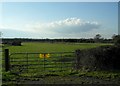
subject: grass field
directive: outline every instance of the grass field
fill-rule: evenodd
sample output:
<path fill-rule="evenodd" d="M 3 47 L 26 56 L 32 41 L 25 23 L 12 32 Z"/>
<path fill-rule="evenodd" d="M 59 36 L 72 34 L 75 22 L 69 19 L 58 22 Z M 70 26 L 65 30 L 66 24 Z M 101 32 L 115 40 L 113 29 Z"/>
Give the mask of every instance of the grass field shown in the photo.
<path fill-rule="evenodd" d="M 57 70 L 57 67 L 61 67 L 60 65 L 62 64 L 60 63 L 61 61 L 64 62 L 64 67 L 65 66 L 70 66 L 70 64 L 65 64 L 66 63 L 71 63 L 71 65 L 73 61 L 74 63 L 75 55 L 72 54 L 74 53 L 65 54 L 67 53 L 61 53 L 63 54 L 59 53 L 60 52 L 75 52 L 76 49 L 85 49 L 94 48 L 100 46 L 108 45 L 109 44 L 97 43 L 44 43 L 32 42 L 28 42 L 26 43 L 22 43 L 22 46 L 5 46 L 5 48 L 8 48 L 10 52 L 10 54 L 13 54 L 13 55 L 10 56 L 11 60 L 10 58 L 11 61 L 13 60 L 13 61 L 17 59 L 18 62 L 11 62 L 11 64 L 13 63 L 14 64 L 22 64 L 22 65 L 26 64 L 26 62 L 25 60 L 28 58 L 29 58 L 29 62 L 28 60 L 29 65 L 32 64 L 39 64 L 40 66 L 40 62 L 42 64 L 44 64 L 44 59 L 42 59 L 39 58 L 40 53 L 44 53 L 46 52 L 48 53 L 55 52 L 55 54 L 50 54 L 50 58 L 49 59 L 45 59 L 45 60 L 49 62 L 50 63 L 45 63 L 49 66 L 50 64 L 56 67 Z M 13 53 L 24 53 L 26 54 L 15 54 Z M 34 54 L 29 54 L 27 55 L 26 53 L 36 53 Z M 34 66 L 34 68 L 37 67 L 36 69 L 40 67 Z M 57 62 L 57 64 L 55 63 L 53 62 Z M 68 70 L 67 67 L 66 70 Z M 41 66 L 40 68 L 42 69 Z M 24 60 L 25 62 L 23 62 Z M 62 58 L 61 56 L 62 55 Z"/>
<path fill-rule="evenodd" d="M 38 64 L 36 65 L 28 67 L 33 69 L 28 70 L 24 72 L 18 72 L 20 71 L 18 67 L 11 72 L 7 72 L 3 71 L 3 83 L 4 85 L 11 84 L 16 84 L 20 83 L 29 84 L 36 84 L 34 83 L 43 84 L 115 84 L 119 84 L 120 74 L 120 72 L 109 72 L 99 71 L 93 72 L 81 71 L 77 71 L 75 70 L 71 71 L 71 68 L 67 66 L 73 65 L 72 64 L 74 60 L 75 56 L 72 56 L 72 54 L 62 54 L 62 58 L 61 59 L 61 54 L 51 54 L 51 57 L 47 59 L 46 60 L 45 66 L 48 67 L 46 72 L 44 70 L 44 60 L 46 59 L 40 59 L 39 57 L 39 53 L 43 53 L 45 52 L 49 53 L 54 52 L 73 52 L 77 49 L 87 49 L 94 48 L 100 46 L 111 45 L 113 44 L 95 43 L 46 43 L 30 42 L 29 42 L 22 43 L 22 46 L 4 46 L 4 49 L 8 49 L 10 50 L 10 54 L 15 53 L 36 53 L 38 54 L 32 54 L 28 55 L 28 58 L 33 61 L 30 62 L 30 60 L 27 64 Z M 20 68 L 24 68 L 24 66 L 23 65 L 27 63 L 26 62 L 22 62 L 22 60 L 26 60 L 26 54 L 20 55 L 22 54 L 18 54 L 10 57 L 10 58 L 17 59 L 19 60 L 16 62 L 11 63 L 13 64 L 17 64 L 22 65 Z M 51 65 L 56 67 L 53 68 L 49 68 L 49 66 L 52 66 Z M 13 73 L 18 73 L 16 72 L 20 73 L 21 74 L 17 75 Z M 44 71 L 41 71 L 39 70 L 43 70 Z M 67 59 L 67 60 L 65 59 L 66 57 Z M 42 67 L 41 65 L 42 63 Z M 65 67 L 66 66 L 68 67 Z M 56 71 L 57 70 L 59 71 Z M 62 71 L 63 70 L 65 71 Z"/>
<path fill-rule="evenodd" d="M 26 43 L 28 42 L 24 43 L 22 43 L 22 46 L 8 46 L 4 48 L 8 48 L 10 51 L 10 53 L 19 52 L 72 52 L 73 50 L 73 52 L 77 49 L 86 49 L 98 47 L 99 46 L 110 45 L 112 44 L 105 43 L 107 44 L 103 43 L 45 43 L 31 42 Z"/>

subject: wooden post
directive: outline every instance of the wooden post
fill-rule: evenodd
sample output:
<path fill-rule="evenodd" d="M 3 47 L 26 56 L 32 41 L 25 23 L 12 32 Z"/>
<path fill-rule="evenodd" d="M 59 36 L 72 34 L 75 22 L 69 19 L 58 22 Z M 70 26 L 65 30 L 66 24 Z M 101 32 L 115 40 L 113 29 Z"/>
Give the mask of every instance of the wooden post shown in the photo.
<path fill-rule="evenodd" d="M 76 55 L 76 63 L 75 61 L 76 67 L 74 68 L 78 69 L 80 64 L 80 55 L 81 51 L 79 50 L 77 50 L 75 51 Z"/>
<path fill-rule="evenodd" d="M 6 72 L 10 70 L 10 65 L 9 54 L 9 50 L 7 49 L 5 49 L 5 70 Z"/>

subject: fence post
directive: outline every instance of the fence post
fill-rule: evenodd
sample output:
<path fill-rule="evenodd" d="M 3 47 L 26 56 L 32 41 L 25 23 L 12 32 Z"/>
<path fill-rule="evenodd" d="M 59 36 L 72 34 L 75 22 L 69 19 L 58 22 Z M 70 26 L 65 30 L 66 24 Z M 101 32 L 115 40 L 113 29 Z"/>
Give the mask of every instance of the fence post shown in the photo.
<path fill-rule="evenodd" d="M 80 65 L 80 58 L 81 50 L 76 50 L 75 52 L 76 56 L 76 60 L 75 64 L 76 64 L 75 68 L 78 69 Z"/>
<path fill-rule="evenodd" d="M 7 49 L 5 49 L 5 70 L 6 72 L 10 70 L 10 65 L 9 54 L 9 50 Z"/>

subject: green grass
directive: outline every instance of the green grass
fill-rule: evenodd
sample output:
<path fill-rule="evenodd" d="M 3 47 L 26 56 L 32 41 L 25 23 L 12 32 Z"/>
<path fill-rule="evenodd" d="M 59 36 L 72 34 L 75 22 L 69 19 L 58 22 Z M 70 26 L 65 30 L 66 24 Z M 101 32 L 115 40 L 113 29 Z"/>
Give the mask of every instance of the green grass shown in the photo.
<path fill-rule="evenodd" d="M 49 52 L 47 53 L 54 52 L 73 52 L 77 49 L 86 49 L 98 47 L 99 46 L 110 45 L 112 44 L 96 43 L 47 43 L 31 42 L 25 42 L 27 43 L 22 43 L 22 46 L 5 46 L 6 49 L 7 47 L 10 51 L 10 54 L 17 52 L 18 53 L 18 52 L 21 53 L 19 52 L 27 53 L 25 52 L 32 53 L 39 53 L 37 54 L 28 54 L 28 56 L 29 60 L 32 60 L 33 62 L 28 61 L 28 63 L 29 64 L 38 64 L 40 65 L 39 67 L 36 68 L 39 69 L 39 68 L 43 69 L 43 67 L 44 62 L 41 60 L 44 60 L 39 58 L 39 54 L 42 52 Z M 67 70 L 71 70 L 71 68 L 67 69 L 66 67 L 67 67 L 73 64 L 72 63 L 73 61 L 74 63 L 74 60 L 75 56 L 71 54 L 62 54 L 62 58 L 61 59 L 61 54 L 57 54 L 58 53 L 54 54 L 50 54 L 50 58 L 45 60 L 49 61 L 48 62 L 47 64 L 48 64 L 47 66 L 46 63 L 45 63 L 46 67 L 51 65 L 52 66 L 59 67 L 59 70 L 61 70 L 61 65 L 62 67 L 62 68 Z M 23 65 L 27 64 L 26 62 L 22 62 L 21 60 L 22 60 L 26 61 L 27 55 L 27 54 L 14 54 L 10 56 L 11 60 L 12 61 L 12 57 L 14 61 L 16 59 L 18 58 L 19 61 L 18 62 L 11 62 L 12 65 L 13 64 L 18 64 Z M 71 64 L 68 64 L 65 62 L 70 62 Z M 51 68 L 52 69 L 58 69 L 56 68 Z M 51 62 L 54 62 L 52 65 Z M 49 68 L 47 68 L 47 69 L 51 69 Z M 40 66 L 43 66 L 42 67 L 40 67 Z M 65 67 L 63 66 L 67 66 Z M 41 65 L 40 64 L 43 64 Z"/>
<path fill-rule="evenodd" d="M 112 44 L 98 43 L 45 43 L 31 42 L 26 43 L 28 42 L 24 43 L 22 43 L 22 46 L 8 46 L 4 48 L 8 48 L 10 51 L 10 53 L 19 52 L 68 52 L 75 51 L 77 49 L 86 49 L 98 47 L 99 46 L 110 45 Z"/>
<path fill-rule="evenodd" d="M 90 72 L 75 71 L 71 72 L 54 72 L 56 73 L 48 72 L 50 73 L 46 72 L 37 72 L 39 73 L 35 72 L 34 74 L 34 72 L 31 74 L 27 73 L 23 73 L 19 76 L 9 73 L 11 72 L 3 73 L 4 78 L 3 76 L 4 83 L 5 85 L 12 84 L 17 84 L 17 82 L 15 82 L 18 78 L 19 83 L 23 83 L 24 82 L 25 84 L 26 80 L 25 80 L 26 78 L 24 77 L 28 77 L 27 80 L 28 81 L 32 82 L 33 80 L 33 82 L 36 81 L 41 82 L 41 81 L 45 83 L 46 84 L 110 84 L 112 85 L 117 84 L 119 86 L 120 82 L 119 80 L 120 78 L 120 72 L 116 72 L 96 71 Z M 19 81 L 20 77 L 23 82 L 21 82 Z"/>
<path fill-rule="evenodd" d="M 63 66 L 68 66 L 72 65 L 73 64 L 68 64 L 66 63 L 71 63 L 75 60 L 72 59 L 75 57 L 70 54 L 63 54 L 62 57 L 65 57 L 61 59 L 61 54 L 57 54 L 53 55 L 51 53 L 51 57 L 47 59 L 46 66 L 50 66 L 52 65 L 58 67 L 56 68 L 44 68 L 46 69 L 45 72 L 43 66 L 44 62 L 41 62 L 45 59 L 40 59 L 39 56 L 40 51 L 41 52 L 49 52 L 47 53 L 54 52 L 73 52 L 77 49 L 85 49 L 94 48 L 100 46 L 111 45 L 113 44 L 95 43 L 47 43 L 29 42 L 25 42 L 27 43 L 22 43 L 22 46 L 7 46 L 3 47 L 6 48 L 10 50 L 10 54 L 13 53 L 17 52 L 18 53 L 22 52 L 26 53 L 24 52 L 34 53 L 32 52 L 38 53 L 38 54 L 32 54 L 28 55 L 29 59 L 32 60 L 33 60 L 33 62 L 28 62 L 28 64 L 41 64 L 43 65 L 33 66 L 34 69 L 29 69 L 29 70 L 24 72 L 24 71 L 19 74 L 19 76 L 12 73 L 14 73 L 19 72 L 19 68 L 17 68 L 11 72 L 7 72 L 3 71 L 3 84 L 7 85 L 8 84 L 17 84 L 17 80 L 19 81 L 20 77 L 23 81 L 23 78 L 27 77 L 27 80 L 29 77 L 29 80 L 37 81 L 42 80 L 40 81 L 45 81 L 46 84 L 57 84 L 61 83 L 66 84 L 70 83 L 75 84 L 82 84 L 101 83 L 105 83 L 104 80 L 109 79 L 120 79 L 119 74 L 120 76 L 120 73 L 118 72 L 109 72 L 99 71 L 89 72 L 79 71 L 73 70 L 72 72 L 70 67 L 66 68 L 63 67 L 62 70 L 64 70 L 65 71 L 61 71 L 61 68 Z M 16 59 L 15 58 L 19 60 L 18 62 L 12 62 L 12 64 L 18 64 L 22 65 L 27 63 L 21 62 L 19 61 L 22 60 L 26 60 L 26 54 L 20 55 L 22 54 L 15 54 L 17 55 L 13 55 L 9 58 L 13 59 L 12 58 Z M 103 79 L 103 82 L 99 81 L 101 80 L 95 82 L 96 78 L 99 79 Z M 93 81 L 86 79 L 89 77 L 93 77 Z M 119 81 L 115 81 L 115 83 L 119 84 L 120 83 Z M 33 67 L 31 65 L 30 68 L 32 68 Z M 114 80 L 111 82 L 114 83 Z M 62 64 L 62 66 L 61 67 L 61 62 Z M 34 61 L 35 59 L 37 61 Z M 43 71 L 40 71 L 41 70 Z"/>
<path fill-rule="evenodd" d="M 11 64 L 18 64 L 22 65 L 31 64 L 38 64 L 39 66 L 40 67 L 35 66 L 33 66 L 34 68 L 37 67 L 37 72 L 39 68 L 43 69 L 44 62 L 42 61 L 45 59 L 43 59 L 39 58 L 39 55 L 42 51 L 43 53 L 45 52 L 49 52 L 47 53 L 54 52 L 73 52 L 77 49 L 85 49 L 94 48 L 100 46 L 110 45 L 112 44 L 96 43 L 47 43 L 31 42 L 26 42 L 21 44 L 23 45 L 21 46 L 4 46 L 4 48 L 8 48 L 10 52 L 10 54 L 12 54 L 10 57 L 11 58 L 10 61 L 14 60 L 18 60 L 18 62 L 11 62 Z M 46 59 L 45 60 L 49 61 L 47 62 L 49 63 L 45 63 L 45 65 L 46 67 L 51 65 L 52 66 L 59 67 L 59 69 L 60 71 L 62 66 L 62 69 L 71 70 L 71 68 L 67 68 L 69 69 L 65 68 L 69 66 L 71 66 L 74 61 L 75 56 L 74 55 L 70 53 L 70 54 L 61 54 L 55 53 L 57 54 L 50 54 L 50 58 Z M 14 54 L 12 53 L 22 53 L 20 52 L 25 53 L 39 53 L 37 54 Z M 27 62 L 21 62 L 23 61 L 27 61 L 27 57 L 29 58 L 28 60 L 28 64 Z M 72 64 L 67 64 L 67 62 L 69 62 Z M 51 68 L 52 69 L 58 69 L 56 68 Z M 29 61 L 32 60 L 32 62 Z M 51 69 L 49 68 L 47 68 L 47 69 Z M 60 56 L 62 55 L 62 57 Z M 63 66 L 67 66 L 65 67 Z M 4 62 L 3 63 L 4 65 Z"/>

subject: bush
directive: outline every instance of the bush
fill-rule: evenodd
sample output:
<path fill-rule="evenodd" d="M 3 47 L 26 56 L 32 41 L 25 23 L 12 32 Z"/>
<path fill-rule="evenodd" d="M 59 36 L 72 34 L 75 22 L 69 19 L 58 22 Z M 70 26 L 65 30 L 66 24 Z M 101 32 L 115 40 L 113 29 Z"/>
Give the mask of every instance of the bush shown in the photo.
<path fill-rule="evenodd" d="M 21 46 L 21 41 L 13 41 L 11 45 L 16 46 Z"/>
<path fill-rule="evenodd" d="M 101 47 L 90 49 L 89 50 L 85 50 L 81 51 L 78 57 L 76 57 L 81 59 L 78 61 L 76 61 L 78 65 L 77 66 L 76 68 L 80 69 L 80 68 L 92 70 L 120 70 L 120 65 L 119 67 L 120 63 L 120 47 L 116 46 L 101 46 Z"/>
<path fill-rule="evenodd" d="M 21 43 L 23 42 L 19 41 L 5 41 L 7 42 L 3 42 L 3 44 L 15 46 L 21 46 Z"/>
<path fill-rule="evenodd" d="M 120 46 L 120 35 L 117 35 L 113 36 L 113 41 L 115 45 Z"/>

